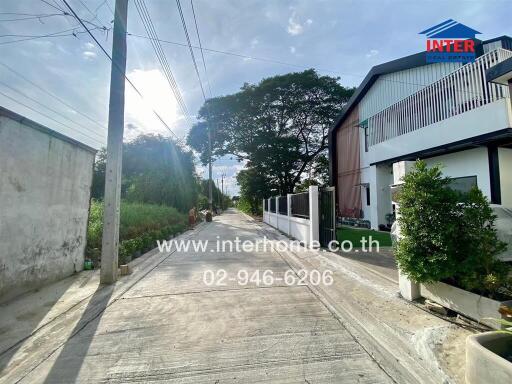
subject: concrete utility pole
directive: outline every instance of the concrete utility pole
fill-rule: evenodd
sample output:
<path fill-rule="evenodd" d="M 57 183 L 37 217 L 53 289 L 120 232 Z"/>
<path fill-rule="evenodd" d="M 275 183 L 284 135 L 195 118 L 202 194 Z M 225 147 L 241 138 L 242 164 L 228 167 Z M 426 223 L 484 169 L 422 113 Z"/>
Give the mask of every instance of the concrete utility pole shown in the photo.
<path fill-rule="evenodd" d="M 226 176 L 224 172 L 221 176 L 221 210 L 225 209 L 223 207 L 224 188 L 224 177 Z"/>
<path fill-rule="evenodd" d="M 218 203 L 217 201 L 219 208 L 220 206 L 220 200 L 221 202 L 220 197 L 220 196 L 218 193 Z M 217 188 L 219 191 L 219 180 L 217 177 Z"/>
<path fill-rule="evenodd" d="M 208 199 L 209 205 L 209 211 L 213 213 L 212 194 L 212 148 L 211 127 L 209 123 L 208 126 L 208 137 L 209 157 L 209 180 L 208 184 L 209 190 L 209 195 Z"/>
<path fill-rule="evenodd" d="M 104 203 L 103 230 L 100 280 L 101 284 L 112 284 L 117 280 L 118 264 L 119 222 L 120 207 L 122 160 L 124 121 L 125 87 L 126 53 L 126 32 L 128 0 L 116 0 L 115 8 L 112 55 L 108 132 Z"/>

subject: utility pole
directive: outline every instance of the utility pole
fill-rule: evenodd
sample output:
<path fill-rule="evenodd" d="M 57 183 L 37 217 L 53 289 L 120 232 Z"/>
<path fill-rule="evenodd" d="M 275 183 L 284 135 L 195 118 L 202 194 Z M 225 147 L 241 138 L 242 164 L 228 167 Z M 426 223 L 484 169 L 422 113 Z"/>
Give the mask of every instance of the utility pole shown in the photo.
<path fill-rule="evenodd" d="M 209 195 L 208 199 L 209 205 L 209 211 L 213 214 L 212 193 L 212 144 L 211 129 L 211 125 L 209 122 L 208 127 L 208 137 L 209 157 L 209 180 L 208 184 L 209 190 Z"/>
<path fill-rule="evenodd" d="M 124 126 L 125 84 L 126 56 L 126 32 L 128 0 L 116 0 L 115 9 L 112 52 L 112 58 L 110 92 L 107 150 L 104 202 L 102 247 L 100 280 L 101 284 L 113 284 L 117 279 L 118 263 L 119 222 L 120 206 L 123 138 Z"/>
<path fill-rule="evenodd" d="M 224 172 L 221 176 L 221 210 L 224 210 L 223 206 L 224 204 L 223 197 L 224 199 L 224 177 L 226 176 Z"/>
<path fill-rule="evenodd" d="M 221 206 L 220 201 L 221 203 L 220 196 L 218 193 L 218 200 L 217 198 L 218 202 L 218 206 L 220 207 Z M 219 180 L 217 177 L 217 189 L 219 192 Z"/>

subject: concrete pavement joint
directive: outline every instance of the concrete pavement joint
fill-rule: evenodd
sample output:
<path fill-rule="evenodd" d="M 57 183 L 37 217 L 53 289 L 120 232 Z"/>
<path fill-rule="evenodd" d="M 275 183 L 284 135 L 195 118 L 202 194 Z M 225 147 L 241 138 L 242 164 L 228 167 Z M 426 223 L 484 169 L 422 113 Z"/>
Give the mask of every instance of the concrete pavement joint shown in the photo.
<path fill-rule="evenodd" d="M 20 383 L 26 377 L 37 368 L 46 361 L 56 352 L 94 320 L 99 316 L 108 308 L 116 302 L 125 294 L 139 282 L 147 276 L 151 272 L 160 265 L 172 255 L 176 252 L 176 248 L 168 254 L 161 260 L 152 267 L 142 273 L 142 275 L 124 290 L 117 295 L 117 297 L 108 302 L 106 306 L 91 318 L 84 322 L 84 324 L 71 334 L 65 341 L 61 343 L 55 348 L 45 357 L 18 379 L 15 383 L 16 384 Z M 205 225 L 200 225 L 195 228 L 191 232 L 187 237 L 188 239 L 192 234 L 201 232 L 204 229 Z M 102 289 L 106 288 L 104 285 Z M 85 299 L 80 302 L 83 303 Z"/>
<path fill-rule="evenodd" d="M 270 285 L 266 286 L 262 285 L 263 286 L 256 286 L 236 288 L 219 289 L 215 289 L 199 291 L 192 291 L 176 293 L 157 294 L 151 295 L 146 295 L 125 297 L 121 297 L 122 300 L 128 300 L 148 298 L 165 297 L 182 296 L 200 294 L 206 293 L 227 292 L 234 292 L 239 291 L 260 289 L 279 288 L 283 288 L 302 287 L 299 285 Z"/>

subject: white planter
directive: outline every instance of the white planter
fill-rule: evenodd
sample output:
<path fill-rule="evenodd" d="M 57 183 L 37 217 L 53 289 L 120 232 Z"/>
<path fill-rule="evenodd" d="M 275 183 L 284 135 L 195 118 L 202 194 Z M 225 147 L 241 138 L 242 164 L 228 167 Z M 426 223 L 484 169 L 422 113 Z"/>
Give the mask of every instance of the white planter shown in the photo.
<path fill-rule="evenodd" d="M 495 332 L 488 332 L 469 336 L 466 340 L 466 383 L 471 384 L 481 384 L 485 383 L 502 384 L 508 384 L 512 383 L 512 363 L 501 356 L 505 354 L 512 354 L 512 336 Z"/>
<path fill-rule="evenodd" d="M 501 314 L 498 311 L 501 302 L 487 298 L 441 282 L 430 284 L 420 284 L 420 293 L 422 297 L 429 299 L 450 309 L 498 330 L 500 325 L 493 321 L 481 319 L 486 318 L 501 318 Z"/>

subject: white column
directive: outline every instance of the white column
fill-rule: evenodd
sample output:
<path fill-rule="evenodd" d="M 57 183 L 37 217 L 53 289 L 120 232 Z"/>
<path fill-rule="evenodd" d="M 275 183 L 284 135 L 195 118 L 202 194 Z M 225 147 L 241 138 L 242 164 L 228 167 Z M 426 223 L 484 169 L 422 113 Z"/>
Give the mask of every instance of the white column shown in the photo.
<path fill-rule="evenodd" d="M 410 301 L 414 300 L 420 297 L 420 286 L 417 282 L 412 281 L 399 270 L 399 287 L 402 297 Z M 402 161 L 393 164 L 393 181 L 394 179 L 393 189 L 398 190 L 403 183 L 402 179 L 412 168 L 415 162 L 409 161 Z M 393 230 L 393 234 L 396 238 L 396 241 L 400 241 L 401 235 L 399 220 L 400 212 L 398 204 L 392 196 L 392 198 L 396 208 L 396 221 Z"/>
<path fill-rule="evenodd" d="M 319 246 L 319 221 L 318 186 L 309 186 L 309 218 L 310 222 L 309 231 L 310 231 L 309 236 L 309 245 L 317 247 Z"/>

